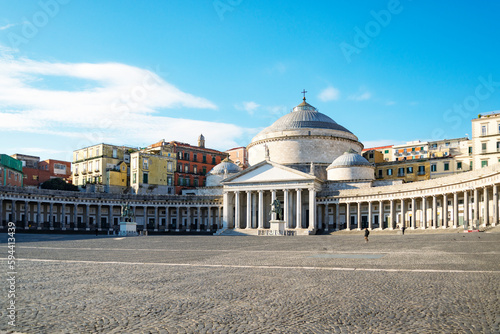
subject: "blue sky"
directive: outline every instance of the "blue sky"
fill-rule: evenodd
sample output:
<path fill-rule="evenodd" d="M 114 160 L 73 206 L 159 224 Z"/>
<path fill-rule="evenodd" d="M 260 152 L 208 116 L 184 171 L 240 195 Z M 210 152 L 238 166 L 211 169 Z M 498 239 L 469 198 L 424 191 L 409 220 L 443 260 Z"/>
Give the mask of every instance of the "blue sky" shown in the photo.
<path fill-rule="evenodd" d="M 102 142 L 142 147 L 162 139 L 195 143 L 199 134 L 204 133 L 208 147 L 224 150 L 237 146 L 246 146 L 254 135 L 300 103 L 302 89 L 306 89 L 308 102 L 357 135 L 366 147 L 402 143 L 413 140 L 428 140 L 471 136 L 470 120 L 479 114 L 500 109 L 500 72 L 499 59 L 500 3 L 495 1 L 316 1 L 212 0 L 146 1 L 94 1 L 62 0 L 16 1 L 0 0 L 0 153 L 21 153 L 71 161 L 72 150 Z"/>

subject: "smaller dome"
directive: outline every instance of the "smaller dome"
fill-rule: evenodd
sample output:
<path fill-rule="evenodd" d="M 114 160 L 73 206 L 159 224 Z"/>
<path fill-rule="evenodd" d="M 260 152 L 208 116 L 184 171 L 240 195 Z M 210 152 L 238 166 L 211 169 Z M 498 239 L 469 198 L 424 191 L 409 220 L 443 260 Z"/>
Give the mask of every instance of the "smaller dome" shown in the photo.
<path fill-rule="evenodd" d="M 344 153 L 336 159 L 334 160 L 332 164 L 328 166 L 327 170 L 334 168 L 347 167 L 362 166 L 366 166 L 373 167 L 373 165 L 351 148 L 350 150 Z"/>
<path fill-rule="evenodd" d="M 242 169 L 234 163 L 228 158 L 226 158 L 220 163 L 214 167 L 210 171 L 207 175 L 215 175 L 230 174 L 234 174 L 240 172 Z"/>

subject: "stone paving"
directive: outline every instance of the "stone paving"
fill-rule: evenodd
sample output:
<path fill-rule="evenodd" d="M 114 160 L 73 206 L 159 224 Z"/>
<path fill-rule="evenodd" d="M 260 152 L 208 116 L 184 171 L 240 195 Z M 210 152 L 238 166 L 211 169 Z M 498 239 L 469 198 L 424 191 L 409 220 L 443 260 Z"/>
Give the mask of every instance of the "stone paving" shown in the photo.
<path fill-rule="evenodd" d="M 155 236 L 122 238 L 82 235 L 16 235 L 17 274 L 16 279 L 16 328 L 7 324 L 7 298 L 0 298 L 0 333 L 500 333 L 500 233 L 462 233 L 395 235 L 379 234 L 375 231 L 370 234 L 369 244 L 364 242 L 363 233 L 301 237 L 175 236 Z M 1 293 L 6 296 L 7 260 L 6 234 L 2 234 L 0 242 L 1 252 Z"/>

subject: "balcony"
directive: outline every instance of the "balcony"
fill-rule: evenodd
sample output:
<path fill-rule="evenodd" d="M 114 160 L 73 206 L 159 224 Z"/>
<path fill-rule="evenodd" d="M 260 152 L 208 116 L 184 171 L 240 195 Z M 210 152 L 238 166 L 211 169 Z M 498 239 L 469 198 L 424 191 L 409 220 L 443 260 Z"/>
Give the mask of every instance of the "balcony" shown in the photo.
<path fill-rule="evenodd" d="M 81 175 L 86 175 L 87 173 L 86 169 L 85 171 L 84 169 L 81 173 L 83 174 Z"/>
<path fill-rule="evenodd" d="M 403 173 L 399 173 L 398 172 L 397 177 L 403 177 L 406 175 Z"/>
<path fill-rule="evenodd" d="M 418 171 L 417 174 L 418 176 L 422 176 L 425 175 L 425 171 Z"/>

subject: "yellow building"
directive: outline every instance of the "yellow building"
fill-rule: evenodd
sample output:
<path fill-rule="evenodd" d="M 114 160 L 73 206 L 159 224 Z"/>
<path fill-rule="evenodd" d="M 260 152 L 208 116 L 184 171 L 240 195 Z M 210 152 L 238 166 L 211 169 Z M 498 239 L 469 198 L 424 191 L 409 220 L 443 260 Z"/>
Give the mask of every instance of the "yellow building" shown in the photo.
<path fill-rule="evenodd" d="M 376 164 L 375 173 L 376 180 L 401 180 L 404 182 L 412 182 L 426 180 L 430 179 L 430 167 L 429 160 L 425 159 L 413 159 L 411 160 L 395 161 Z"/>
<path fill-rule="evenodd" d="M 130 183 L 133 193 L 138 194 L 175 194 L 174 183 L 174 173 L 177 167 L 176 154 L 172 152 L 172 148 L 166 147 L 159 148 L 157 147 L 151 147 L 131 154 L 131 160 Z"/>
<path fill-rule="evenodd" d="M 113 188 L 118 186 L 117 190 L 128 185 L 123 182 L 123 172 L 128 173 L 127 168 L 130 162 L 130 155 L 135 149 L 130 147 L 111 145 L 102 143 L 73 151 L 73 157 L 72 168 L 73 184 L 80 187 L 90 185 L 94 186 L 94 190 L 100 192 L 115 192 Z M 125 171 L 122 171 L 123 167 L 123 163 L 125 163 Z M 116 172 L 120 171 L 116 176 Z M 125 182 L 129 179 L 125 178 Z"/>

